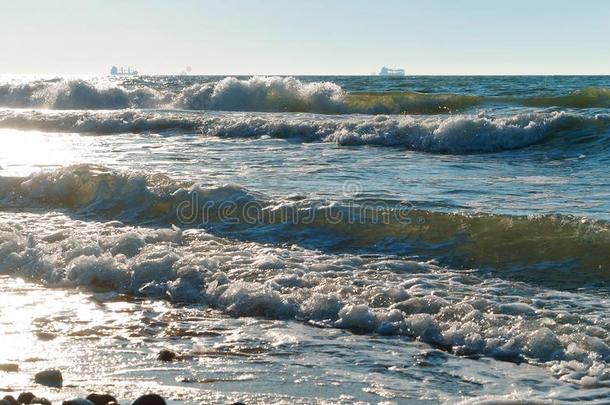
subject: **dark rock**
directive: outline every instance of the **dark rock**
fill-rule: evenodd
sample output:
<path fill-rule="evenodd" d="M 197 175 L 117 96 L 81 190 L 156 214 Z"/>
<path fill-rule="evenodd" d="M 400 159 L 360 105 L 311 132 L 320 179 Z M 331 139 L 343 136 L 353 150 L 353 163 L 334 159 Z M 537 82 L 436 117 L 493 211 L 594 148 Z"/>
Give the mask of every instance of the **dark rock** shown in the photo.
<path fill-rule="evenodd" d="M 39 362 L 46 361 L 46 359 L 39 357 L 30 357 L 24 360 L 26 362 Z"/>
<path fill-rule="evenodd" d="M 47 371 L 40 372 L 35 375 L 35 382 L 39 384 L 51 387 L 61 388 L 63 384 L 63 378 L 61 372 L 58 370 L 45 370 Z"/>
<path fill-rule="evenodd" d="M 133 402 L 132 405 L 166 405 L 166 403 L 164 399 L 158 395 L 154 394 L 148 394 L 150 395 L 145 395 L 140 397 Z"/>
<path fill-rule="evenodd" d="M 29 392 L 24 392 L 26 393 L 22 393 L 18 396 L 17 401 L 21 404 L 30 404 L 33 399 L 35 398 L 35 395 Z"/>
<path fill-rule="evenodd" d="M 97 394 L 93 393 L 95 394 L 91 394 L 86 398 L 95 405 L 107 405 L 110 403 L 118 403 L 118 401 L 113 396 L 105 394 Z"/>
<path fill-rule="evenodd" d="M 19 366 L 16 364 L 0 364 L 0 371 L 7 372 L 18 372 L 19 370 Z"/>
<path fill-rule="evenodd" d="M 230 405 L 246 405 L 244 403 L 240 402 L 235 402 Z"/>
<path fill-rule="evenodd" d="M 50 401 L 45 398 L 39 398 L 37 397 L 31 400 L 30 404 L 51 405 L 52 405 Z"/>
<path fill-rule="evenodd" d="M 178 356 L 176 352 L 170 350 L 164 349 L 165 350 L 161 350 L 158 356 L 158 360 L 166 362 L 171 362 L 177 359 Z"/>
<path fill-rule="evenodd" d="M 36 335 L 39 340 L 45 341 L 49 341 L 53 340 L 57 338 L 57 335 L 54 334 L 49 332 L 37 332 Z"/>
<path fill-rule="evenodd" d="M 94 405 L 92 402 L 86 399 L 78 398 L 79 399 L 75 399 L 63 402 L 62 405 Z"/>
<path fill-rule="evenodd" d="M 4 399 L 3 399 L 1 400 L 0 401 L 0 405 L 10 405 L 12 404 L 8 401 Z"/>
<path fill-rule="evenodd" d="M 3 399 L 12 405 L 19 405 L 19 403 L 13 396 L 9 395 L 8 395 L 3 398 Z"/>

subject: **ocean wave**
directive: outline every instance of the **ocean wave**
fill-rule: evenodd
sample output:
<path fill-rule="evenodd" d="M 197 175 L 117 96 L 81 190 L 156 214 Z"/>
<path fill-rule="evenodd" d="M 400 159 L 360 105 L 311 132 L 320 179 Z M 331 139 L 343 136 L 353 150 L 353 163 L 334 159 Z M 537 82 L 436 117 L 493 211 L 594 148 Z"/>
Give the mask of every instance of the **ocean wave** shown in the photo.
<path fill-rule="evenodd" d="M 126 89 L 114 84 L 90 82 L 80 79 L 73 80 L 49 80 L 20 83 L 10 83 L 0 84 L 0 106 L 15 108 L 44 108 L 64 110 L 71 109 L 85 110 L 90 109 L 110 109 L 143 108 L 157 107 L 163 103 L 164 97 L 158 92 L 149 88 Z"/>
<path fill-rule="evenodd" d="M 559 112 L 551 113 L 524 113 L 505 116 L 467 115 L 423 117 L 406 116 L 402 117 L 387 116 L 336 118 L 327 118 L 320 116 L 283 117 L 269 116 L 225 116 L 211 117 L 201 122 L 201 130 L 203 134 L 223 137 L 269 136 L 281 138 L 303 138 L 304 140 L 336 143 L 340 145 L 373 145 L 402 147 L 413 150 L 429 152 L 455 154 L 493 152 L 522 148 L 538 143 L 564 130 L 607 126 L 606 116 L 591 118 L 582 115 Z"/>
<path fill-rule="evenodd" d="M 553 96 L 486 96 L 471 94 L 420 93 L 411 91 L 397 92 L 348 92 L 335 83 L 328 81 L 308 82 L 292 77 L 254 77 L 243 79 L 228 77 L 215 81 L 181 87 L 152 88 L 143 83 L 136 86 L 120 85 L 102 80 L 62 79 L 0 84 L 0 106 L 15 108 L 86 109 L 165 108 L 196 110 L 271 112 L 301 112 L 327 114 L 422 114 L 463 113 L 473 108 L 489 105 L 588 108 L 610 108 L 610 89 L 604 87 L 579 89 L 568 94 Z"/>
<path fill-rule="evenodd" d="M 531 106 L 545 107 L 550 106 L 578 108 L 610 108 L 610 88 L 598 88 L 592 87 L 577 90 L 569 94 L 550 97 L 544 97 L 538 96 L 518 98 L 507 98 L 508 102 L 513 101 L 524 105 Z"/>
<path fill-rule="evenodd" d="M 512 271 L 514 276 L 531 280 L 576 286 L 610 277 L 610 225 L 606 222 L 559 215 L 531 217 L 485 214 L 447 213 L 422 210 L 405 203 L 386 200 L 364 199 L 329 201 L 318 201 L 305 198 L 294 201 L 275 200 L 237 185 L 204 186 L 198 183 L 177 182 L 166 176 L 116 171 L 96 166 L 80 165 L 39 173 L 26 177 L 0 177 L 0 208 L 21 210 L 29 208 L 66 209 L 80 217 L 102 218 L 132 224 L 178 225 L 183 228 L 213 229 L 220 234 L 273 243 L 296 243 L 318 249 L 339 250 L 359 250 L 433 258 L 444 258 L 444 262 L 465 267 L 487 267 L 501 271 Z M 321 240 L 318 236 L 321 232 L 328 237 Z"/>
<path fill-rule="evenodd" d="M 340 113 L 345 109 L 343 101 L 344 93 L 340 86 L 330 82 L 323 82 L 305 83 L 292 77 L 255 77 L 245 80 L 229 77 L 216 82 L 188 87 L 180 94 L 176 102 L 177 106 L 185 109 L 196 110 L 254 111 L 267 112 L 295 112 Z"/>
<path fill-rule="evenodd" d="M 172 131 L 185 131 L 198 132 L 201 125 L 201 119 L 196 116 L 174 112 L 152 112 L 133 110 L 107 111 L 71 111 L 19 110 L 0 110 L 0 127 L 24 130 L 34 130 L 50 132 L 73 132 L 89 134 L 113 134 Z"/>
<path fill-rule="evenodd" d="M 229 77 L 216 82 L 192 86 L 181 92 L 174 105 L 180 108 L 196 110 L 250 111 L 265 112 L 303 112 L 327 114 L 400 114 L 404 113 L 419 114 L 432 114 L 458 112 L 482 103 L 483 97 L 452 94 L 427 94 L 412 92 L 385 92 L 381 93 L 369 92 L 348 93 L 335 83 L 329 82 L 318 82 L 306 83 L 292 77 L 255 77 L 248 79 L 239 79 Z"/>
<path fill-rule="evenodd" d="M 235 317 L 255 316 L 273 319 L 296 320 L 323 327 L 333 327 L 381 335 L 399 335 L 416 339 L 460 356 L 488 356 L 501 360 L 530 363 L 546 367 L 556 378 L 589 387 L 607 384 L 610 379 L 610 342 L 607 337 L 610 326 L 607 320 L 608 304 L 604 299 L 583 291 L 576 293 L 556 291 L 450 269 L 431 262 L 384 257 L 374 258 L 350 254 L 330 255 L 293 246 L 281 247 L 226 239 L 202 231 L 121 226 L 115 222 L 104 223 L 76 221 L 61 215 L 10 214 L 0 213 L 0 274 L 10 274 L 61 287 L 82 287 L 180 303 L 194 303 L 216 309 Z"/>
<path fill-rule="evenodd" d="M 102 134 L 175 131 L 197 133 L 209 136 L 236 138 L 266 136 L 314 142 L 327 142 L 342 145 L 371 145 L 397 147 L 413 150 L 437 153 L 458 154 L 495 152 L 522 148 L 548 141 L 568 144 L 579 141 L 585 136 L 588 140 L 581 148 L 602 138 L 610 122 L 608 114 L 587 115 L 563 112 L 534 112 L 505 115 L 484 115 L 388 116 L 332 116 L 307 114 L 249 113 L 208 113 L 161 111 L 118 111 L 88 112 L 70 111 L 62 112 L 10 110 L 0 110 L 0 127 L 48 131 Z"/>

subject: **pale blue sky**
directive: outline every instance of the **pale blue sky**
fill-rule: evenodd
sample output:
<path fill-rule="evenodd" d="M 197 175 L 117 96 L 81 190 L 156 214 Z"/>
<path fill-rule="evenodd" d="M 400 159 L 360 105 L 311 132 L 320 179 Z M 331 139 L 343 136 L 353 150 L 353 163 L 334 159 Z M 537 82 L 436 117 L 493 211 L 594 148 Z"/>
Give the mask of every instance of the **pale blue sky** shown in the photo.
<path fill-rule="evenodd" d="M 370 1 L 311 0 L 307 1 L 167 0 L 133 1 L 105 0 L 0 0 L 0 73 L 55 74 L 105 74 L 112 64 L 136 66 L 142 73 L 176 74 L 191 64 L 194 73 L 207 74 L 369 74 L 384 65 L 403 67 L 411 74 L 610 74 L 610 0 L 531 0 L 495 1 L 491 0 L 413 1 L 404 0 Z"/>

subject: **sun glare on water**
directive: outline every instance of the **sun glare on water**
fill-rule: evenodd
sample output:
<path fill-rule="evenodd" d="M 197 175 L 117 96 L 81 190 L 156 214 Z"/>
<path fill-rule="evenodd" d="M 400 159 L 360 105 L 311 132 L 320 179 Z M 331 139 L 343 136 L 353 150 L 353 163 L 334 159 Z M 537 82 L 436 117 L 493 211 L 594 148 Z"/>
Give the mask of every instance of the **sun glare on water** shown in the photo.
<path fill-rule="evenodd" d="M 3 141 L 0 150 L 0 174 L 4 176 L 25 176 L 41 169 L 51 169 L 82 162 L 82 150 L 87 142 L 80 136 L 73 134 L 51 134 L 40 132 L 30 132 L 8 129 L 0 129 L 0 137 Z"/>

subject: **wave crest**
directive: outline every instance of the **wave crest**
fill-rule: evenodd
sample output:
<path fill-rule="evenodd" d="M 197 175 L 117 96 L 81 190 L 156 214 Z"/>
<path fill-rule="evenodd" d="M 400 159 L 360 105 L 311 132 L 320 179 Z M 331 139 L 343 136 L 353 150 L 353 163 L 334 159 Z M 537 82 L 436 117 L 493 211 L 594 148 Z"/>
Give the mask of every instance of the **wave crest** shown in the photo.
<path fill-rule="evenodd" d="M 62 80 L 36 81 L 27 83 L 9 84 L 0 85 L 0 105 L 15 108 L 46 108 L 63 110 L 68 109 L 114 109 L 137 108 L 148 108 L 160 106 L 163 96 L 156 91 L 149 88 L 127 89 L 115 85 L 94 83 L 79 79 L 74 80 Z"/>
<path fill-rule="evenodd" d="M 199 117 L 170 112 L 146 112 L 134 110 L 108 111 L 66 111 L 62 112 L 35 110 L 30 111 L 8 110 L 1 110 L 0 115 L 0 128 L 14 128 L 24 130 L 35 130 L 51 132 L 73 132 L 93 134 L 107 134 L 176 131 L 197 131 L 201 126 Z"/>
<path fill-rule="evenodd" d="M 203 134 L 224 137 L 242 137 L 267 135 L 280 138 L 289 138 L 296 137 L 312 141 L 332 142 L 342 145 L 373 145 L 403 147 L 407 149 L 430 152 L 456 154 L 494 152 L 522 148 L 541 142 L 552 135 L 568 129 L 608 125 L 604 117 L 590 118 L 579 115 L 560 112 L 552 113 L 527 113 L 504 116 L 466 115 L 426 117 L 391 117 L 387 116 L 338 118 L 312 117 L 304 116 L 287 119 L 283 117 L 271 116 L 225 116 L 211 117 L 201 122 L 201 130 Z"/>
<path fill-rule="evenodd" d="M 490 266 L 498 269 L 537 269 L 527 277 L 549 276 L 548 281 L 570 284 L 610 277 L 610 226 L 605 221 L 594 221 L 566 216 L 524 217 L 520 216 L 452 214 L 422 210 L 395 202 L 382 200 L 318 201 L 305 198 L 297 201 L 277 201 L 237 185 L 203 186 L 197 183 L 177 182 L 165 176 L 128 172 L 118 172 L 100 166 L 79 165 L 17 178 L 0 177 L 0 207 L 5 209 L 46 208 L 63 208 L 82 216 L 110 219 L 132 224 L 178 224 L 184 227 L 202 227 L 244 238 L 277 243 L 298 243 L 316 248 L 380 250 L 387 253 L 411 254 L 431 258 L 443 257 L 451 263 L 466 266 Z M 318 238 L 320 232 L 326 236 L 323 241 Z"/>
<path fill-rule="evenodd" d="M 166 108 L 196 110 L 271 112 L 299 112 L 329 114 L 424 114 L 461 113 L 473 108 L 491 105 L 542 107 L 610 108 L 610 89 L 604 87 L 579 89 L 571 93 L 557 96 L 490 96 L 461 94 L 421 93 L 411 91 L 397 92 L 347 92 L 338 84 L 328 81 L 309 82 L 292 77 L 254 77 L 243 79 L 227 77 L 215 81 L 191 85 L 185 88 L 179 85 L 158 84 L 158 88 L 153 88 L 147 83 L 119 85 L 99 80 L 66 79 L 40 80 L 23 83 L 10 83 L 0 84 L 0 106 L 22 108 L 85 109 Z"/>
<path fill-rule="evenodd" d="M 267 112 L 304 112 L 337 113 L 344 112 L 343 97 L 344 93 L 340 86 L 330 82 L 321 82 L 305 83 L 292 77 L 255 77 L 245 80 L 229 77 L 216 82 L 199 85 L 195 85 L 185 89 L 178 97 L 175 105 L 181 108 L 196 110 L 256 111 Z"/>
<path fill-rule="evenodd" d="M 251 316 L 307 322 L 318 326 L 343 328 L 365 333 L 407 336 L 461 356 L 488 356 L 496 359 L 544 365 L 559 379 L 588 386 L 608 383 L 610 355 L 608 304 L 603 295 L 587 290 L 559 291 L 439 266 L 432 262 L 385 256 L 330 255 L 292 245 L 278 246 L 242 242 L 199 231 L 161 228 L 121 226 L 115 222 L 75 221 L 63 215 L 20 214 L 4 213 L 0 227 L 0 273 L 29 278 L 53 286 L 87 288 L 155 299 L 167 299 L 177 303 L 194 303 L 216 309 L 236 317 Z M 571 271 L 565 277 L 575 278 L 579 274 Z M 500 252 L 505 246 L 495 246 Z"/>
<path fill-rule="evenodd" d="M 206 136 L 231 137 L 253 137 L 266 136 L 335 143 L 341 145 L 372 145 L 398 147 L 425 152 L 457 154 L 494 152 L 522 148 L 549 140 L 570 144 L 581 140 L 583 133 L 588 143 L 597 141 L 610 122 L 610 116 L 602 114 L 591 116 L 562 112 L 537 112 L 493 116 L 481 114 L 474 115 L 402 116 L 331 116 L 304 114 L 282 114 L 196 113 L 161 111 L 50 112 L 5 110 L 0 112 L 0 127 L 50 131 L 106 134 L 142 132 L 180 131 L 199 132 Z"/>
<path fill-rule="evenodd" d="M 550 106 L 564 107 L 581 108 L 610 108 L 610 88 L 601 88 L 591 87 L 589 88 L 579 89 L 569 94 L 552 97 L 540 97 L 522 98 L 522 105 L 543 107 Z"/>

